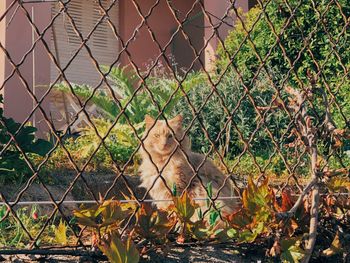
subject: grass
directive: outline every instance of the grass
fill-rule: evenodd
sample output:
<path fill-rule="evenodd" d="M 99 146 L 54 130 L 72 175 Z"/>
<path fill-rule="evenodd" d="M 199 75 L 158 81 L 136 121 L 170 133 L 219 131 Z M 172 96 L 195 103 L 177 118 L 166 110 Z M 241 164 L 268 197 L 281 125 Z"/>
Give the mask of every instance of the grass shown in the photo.
<path fill-rule="evenodd" d="M 14 218 L 11 212 L 5 219 L 0 221 L 0 248 L 26 248 L 31 244 L 31 240 L 29 236 L 18 221 Z M 73 243 L 74 241 L 72 230 L 68 229 L 66 225 L 61 221 L 56 214 L 48 224 L 35 245 L 62 245 L 62 236 L 64 235 L 66 239 Z M 23 207 L 16 210 L 16 215 L 30 235 L 34 238 L 38 235 L 48 219 L 48 215 L 42 214 L 38 206 L 34 205 L 31 208 L 27 207 Z M 0 218 L 2 219 L 6 215 L 7 207 L 5 206 L 0 206 Z M 71 223 L 75 220 L 72 218 Z M 62 226 L 63 223 L 64 229 Z"/>

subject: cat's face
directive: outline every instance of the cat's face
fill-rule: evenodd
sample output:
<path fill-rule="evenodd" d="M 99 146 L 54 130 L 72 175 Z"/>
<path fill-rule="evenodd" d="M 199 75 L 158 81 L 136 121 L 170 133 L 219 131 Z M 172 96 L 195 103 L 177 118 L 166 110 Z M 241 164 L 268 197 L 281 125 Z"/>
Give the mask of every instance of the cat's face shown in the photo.
<path fill-rule="evenodd" d="M 168 155 L 173 151 L 177 144 L 173 134 L 169 128 L 164 120 L 156 120 L 156 124 L 154 119 L 147 115 L 145 119 L 146 127 L 146 135 L 148 130 L 150 132 L 144 142 L 145 147 L 147 151 L 151 153 L 155 152 L 159 154 Z M 183 135 L 182 124 L 182 117 L 183 116 L 179 115 L 174 118 L 168 121 L 169 126 L 171 127 L 175 134 L 177 141 L 181 139 Z"/>

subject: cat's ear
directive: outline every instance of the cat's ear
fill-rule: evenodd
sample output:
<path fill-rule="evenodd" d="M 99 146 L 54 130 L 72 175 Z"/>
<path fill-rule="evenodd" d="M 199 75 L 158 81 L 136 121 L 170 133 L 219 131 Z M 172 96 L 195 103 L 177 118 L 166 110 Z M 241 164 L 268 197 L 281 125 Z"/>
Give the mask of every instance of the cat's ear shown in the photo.
<path fill-rule="evenodd" d="M 154 122 L 154 120 L 151 116 L 147 115 L 146 114 L 145 119 L 146 129 L 150 128 L 153 124 Z"/>
<path fill-rule="evenodd" d="M 179 115 L 178 115 L 169 121 L 171 122 L 171 123 L 179 125 L 182 125 L 183 117 L 180 113 Z"/>

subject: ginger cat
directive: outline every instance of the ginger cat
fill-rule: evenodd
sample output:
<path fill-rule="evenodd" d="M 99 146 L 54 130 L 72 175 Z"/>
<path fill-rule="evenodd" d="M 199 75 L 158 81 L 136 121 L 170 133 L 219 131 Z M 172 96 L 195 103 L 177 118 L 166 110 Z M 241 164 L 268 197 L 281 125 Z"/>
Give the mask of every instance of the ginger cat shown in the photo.
<path fill-rule="evenodd" d="M 183 152 L 188 156 L 190 162 L 196 171 L 203 161 L 204 155 L 196 153 L 191 151 L 190 146 L 189 138 L 186 136 L 181 143 L 181 147 L 183 151 L 181 151 L 179 147 L 171 157 L 169 162 L 164 168 L 164 166 L 169 157 L 174 150 L 177 144 L 171 131 L 164 120 L 159 120 L 154 124 L 155 120 L 149 116 L 145 117 L 146 127 L 144 145 L 140 150 L 142 161 L 139 170 L 141 174 L 142 188 L 151 189 L 149 193 L 152 198 L 156 200 L 168 200 L 172 198 L 172 194 L 166 186 L 160 176 L 157 180 L 158 174 L 155 164 L 165 180 L 168 187 L 172 189 L 174 183 L 176 185 L 177 193 L 180 194 L 186 188 L 194 174 Z M 210 182 L 212 183 L 213 197 L 217 196 L 217 190 L 223 185 L 225 177 L 213 163 L 208 158 L 197 172 L 205 187 Z M 207 194 L 197 177 L 195 178 L 187 189 L 189 196 L 193 198 L 206 198 Z M 168 121 L 169 125 L 172 129 L 178 141 L 180 141 L 184 134 L 182 126 L 182 116 L 180 115 Z M 232 213 L 236 205 L 235 199 L 226 199 L 215 202 L 217 208 L 221 208 L 222 215 Z M 234 191 L 228 179 L 225 185 L 221 190 L 219 196 L 234 196 Z M 166 209 L 171 203 L 169 202 L 156 202 L 157 208 Z M 205 201 L 196 201 L 200 206 L 203 213 L 207 209 Z"/>

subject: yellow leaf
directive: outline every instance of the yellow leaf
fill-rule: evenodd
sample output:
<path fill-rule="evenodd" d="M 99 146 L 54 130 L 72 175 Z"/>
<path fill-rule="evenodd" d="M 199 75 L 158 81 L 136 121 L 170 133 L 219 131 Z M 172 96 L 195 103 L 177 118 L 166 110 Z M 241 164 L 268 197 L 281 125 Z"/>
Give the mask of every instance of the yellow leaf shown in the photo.
<path fill-rule="evenodd" d="M 101 213 L 103 220 L 102 219 L 103 222 L 99 225 L 104 227 L 106 226 L 113 225 L 117 225 L 124 221 L 129 215 L 132 211 L 130 210 L 123 210 L 123 208 L 120 202 L 112 200 L 108 200 L 103 202 L 100 207 L 102 208 Z"/>
<path fill-rule="evenodd" d="M 350 182 L 349 178 L 345 177 L 332 177 L 326 184 L 330 191 L 334 192 L 338 192 L 346 190 L 350 190 Z"/>
<path fill-rule="evenodd" d="M 64 223 L 62 219 L 61 219 L 59 224 L 58 227 L 56 227 L 54 231 L 55 233 L 55 238 L 56 242 L 62 245 L 66 245 L 68 243 L 67 240 L 67 227 L 65 223 Z"/>

